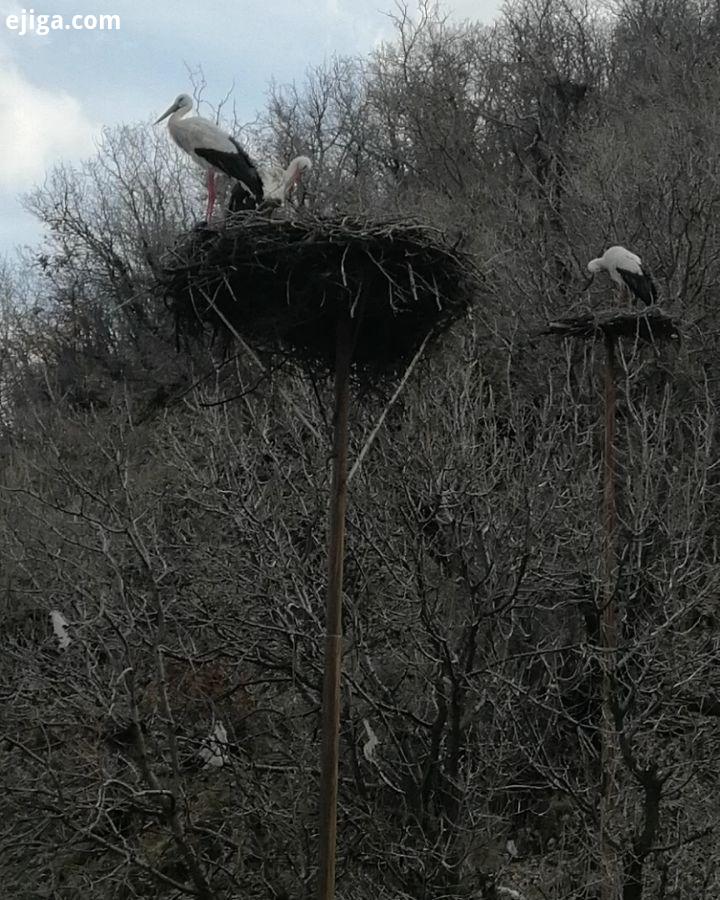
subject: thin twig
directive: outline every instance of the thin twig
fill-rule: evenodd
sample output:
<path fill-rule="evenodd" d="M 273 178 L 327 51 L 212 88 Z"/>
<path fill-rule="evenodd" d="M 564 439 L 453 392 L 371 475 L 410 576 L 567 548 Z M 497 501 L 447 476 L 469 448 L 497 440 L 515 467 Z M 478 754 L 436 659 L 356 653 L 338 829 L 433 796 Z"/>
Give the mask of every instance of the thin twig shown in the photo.
<path fill-rule="evenodd" d="M 409 364 L 401 380 L 392 396 L 382 412 L 368 438 L 355 461 L 350 471 L 348 478 L 348 483 L 351 482 L 355 474 L 361 465 L 367 453 L 374 442 L 381 428 L 388 413 L 398 398 L 409 378 L 417 363 L 421 357 L 428 342 L 433 332 L 431 331 L 426 336 L 415 355 Z"/>

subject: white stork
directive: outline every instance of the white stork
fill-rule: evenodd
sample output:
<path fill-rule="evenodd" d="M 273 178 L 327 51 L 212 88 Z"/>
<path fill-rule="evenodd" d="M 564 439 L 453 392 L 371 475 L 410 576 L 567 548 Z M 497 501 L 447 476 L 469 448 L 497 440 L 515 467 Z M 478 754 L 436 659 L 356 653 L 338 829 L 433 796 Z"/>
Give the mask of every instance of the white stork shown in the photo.
<path fill-rule="evenodd" d="M 254 163 L 235 139 L 214 123 L 199 116 L 184 118 L 193 108 L 192 98 L 186 94 L 180 94 L 168 109 L 155 121 L 156 125 L 169 116 L 168 129 L 171 137 L 178 146 L 192 157 L 197 164 L 207 171 L 208 198 L 206 220 L 209 224 L 215 203 L 217 173 L 222 172 L 239 182 L 233 191 L 240 190 L 248 202 L 256 206 L 263 200 L 263 185 Z"/>
<path fill-rule="evenodd" d="M 629 291 L 638 299 L 648 305 L 655 303 L 657 299 L 657 289 L 650 275 L 644 271 L 640 257 L 621 246 L 613 246 L 606 250 L 602 256 L 589 262 L 587 268 L 593 275 L 602 271 L 606 271 L 613 282 L 620 285 L 623 291 Z"/>
<path fill-rule="evenodd" d="M 312 169 L 312 160 L 306 156 L 298 156 L 292 160 L 285 170 L 278 166 L 268 167 L 261 167 L 260 172 L 263 188 L 263 196 L 266 201 L 278 201 L 284 206 L 295 189 L 299 186 L 307 172 Z M 237 185 L 232 192 L 229 207 L 231 212 L 248 209 L 247 196 Z"/>
<path fill-rule="evenodd" d="M 260 171 L 263 182 L 265 198 L 269 200 L 279 200 L 284 204 L 289 198 L 292 193 L 299 185 L 304 177 L 312 168 L 312 160 L 306 156 L 298 156 L 291 161 L 288 167 L 284 170 L 280 167 L 273 167 Z"/>

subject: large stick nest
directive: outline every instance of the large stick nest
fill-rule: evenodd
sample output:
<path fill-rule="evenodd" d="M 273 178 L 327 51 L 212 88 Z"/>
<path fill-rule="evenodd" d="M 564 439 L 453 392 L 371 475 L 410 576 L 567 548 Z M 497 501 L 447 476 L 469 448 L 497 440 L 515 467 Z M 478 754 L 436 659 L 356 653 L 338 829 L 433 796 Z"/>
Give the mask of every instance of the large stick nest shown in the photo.
<path fill-rule="evenodd" d="M 543 334 L 555 334 L 592 340 L 600 338 L 613 339 L 623 337 L 648 343 L 659 343 L 680 338 L 679 322 L 658 308 L 651 307 L 639 311 L 611 310 L 593 312 L 557 320 L 549 323 Z"/>
<path fill-rule="evenodd" d="M 163 272 L 163 287 L 176 314 L 178 325 L 185 333 L 198 333 L 208 324 L 236 333 L 260 349 L 282 349 L 296 360 L 330 368 L 334 363 L 337 316 L 350 312 L 355 324 L 354 365 L 377 371 L 394 369 L 408 361 L 429 333 L 439 334 L 465 312 L 478 286 L 477 275 L 468 258 L 450 245 L 439 231 L 414 223 L 375 222 L 353 218 L 334 219 L 307 217 L 293 221 L 252 214 L 233 217 L 221 230 L 199 229 L 181 238 Z"/>

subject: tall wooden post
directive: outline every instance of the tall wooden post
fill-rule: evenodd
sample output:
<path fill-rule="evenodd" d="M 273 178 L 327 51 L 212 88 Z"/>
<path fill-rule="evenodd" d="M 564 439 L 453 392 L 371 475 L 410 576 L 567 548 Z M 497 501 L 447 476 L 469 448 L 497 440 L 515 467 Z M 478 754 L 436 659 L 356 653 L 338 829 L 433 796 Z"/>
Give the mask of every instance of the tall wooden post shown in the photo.
<path fill-rule="evenodd" d="M 622 723 L 616 721 L 617 701 L 617 667 L 618 605 L 616 588 L 617 574 L 618 493 L 617 478 L 616 401 L 617 350 L 619 336 L 633 337 L 636 342 L 656 346 L 662 342 L 680 340 L 679 322 L 657 309 L 634 311 L 613 309 L 560 319 L 550 323 L 546 333 L 594 341 L 601 332 L 605 340 L 604 394 L 603 499 L 601 515 L 602 543 L 602 576 L 600 630 L 599 638 L 602 672 L 602 706 L 598 725 L 601 744 L 600 775 L 600 824 L 598 838 L 600 900 L 618 900 L 619 895 L 627 893 L 628 875 L 622 871 L 617 836 L 613 831 L 618 805 L 617 769 L 621 761 L 618 730 Z"/>
<path fill-rule="evenodd" d="M 604 457 L 603 528 L 603 586 L 601 630 L 603 669 L 600 831 L 601 879 L 601 900 L 617 900 L 617 865 L 614 848 L 610 839 L 610 822 L 615 800 L 616 741 L 613 710 L 617 637 L 617 612 L 614 591 L 616 556 L 615 544 L 617 523 L 615 434 L 616 430 L 616 338 L 611 332 L 605 332 L 606 353 L 604 399 L 605 414 Z"/>
<path fill-rule="evenodd" d="M 319 849 L 319 900 L 333 900 L 335 893 L 335 866 L 339 743 L 341 662 L 342 658 L 342 597 L 345 521 L 347 498 L 347 472 L 349 417 L 349 380 L 352 351 L 352 322 L 348 311 L 339 316 L 337 327 L 333 456 L 333 472 L 330 505 L 328 557 L 328 591 L 327 595 L 321 750 Z"/>

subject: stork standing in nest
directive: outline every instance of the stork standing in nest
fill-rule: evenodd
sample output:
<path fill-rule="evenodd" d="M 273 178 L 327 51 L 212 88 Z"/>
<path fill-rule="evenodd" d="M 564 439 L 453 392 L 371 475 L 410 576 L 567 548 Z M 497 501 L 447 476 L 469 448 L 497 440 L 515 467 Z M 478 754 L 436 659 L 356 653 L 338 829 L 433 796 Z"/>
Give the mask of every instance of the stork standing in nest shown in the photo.
<path fill-rule="evenodd" d="M 643 268 L 640 257 L 621 246 L 613 246 L 606 250 L 602 256 L 592 260 L 588 264 L 587 268 L 593 275 L 605 270 L 609 275 L 612 281 L 620 286 L 620 299 L 628 303 L 631 296 L 649 306 L 654 304 L 657 300 L 657 289 L 651 277 Z"/>
<path fill-rule="evenodd" d="M 312 168 L 312 160 L 306 156 L 298 156 L 292 160 L 285 170 L 281 166 L 260 167 L 260 176 L 262 181 L 264 201 L 274 205 L 278 203 L 282 206 L 286 206 L 293 192 L 299 191 L 300 186 L 307 174 Z M 239 184 L 232 189 L 229 205 L 229 212 L 235 212 L 257 208 Z"/>
<path fill-rule="evenodd" d="M 205 220 L 210 224 L 217 192 L 217 179 L 219 172 L 236 180 L 237 184 L 234 190 L 240 192 L 248 205 L 258 206 L 263 200 L 263 184 L 255 164 L 237 141 L 214 123 L 200 116 L 184 118 L 193 108 L 192 98 L 186 94 L 180 94 L 169 108 L 156 120 L 155 125 L 169 117 L 168 128 L 171 138 L 183 150 L 201 167 L 207 171 L 208 200 Z"/>
<path fill-rule="evenodd" d="M 292 160 L 285 170 L 280 167 L 272 167 L 261 172 L 264 188 L 265 198 L 269 200 L 279 200 L 284 206 L 293 192 L 297 190 L 308 173 L 312 168 L 312 160 L 306 156 L 298 156 Z"/>

